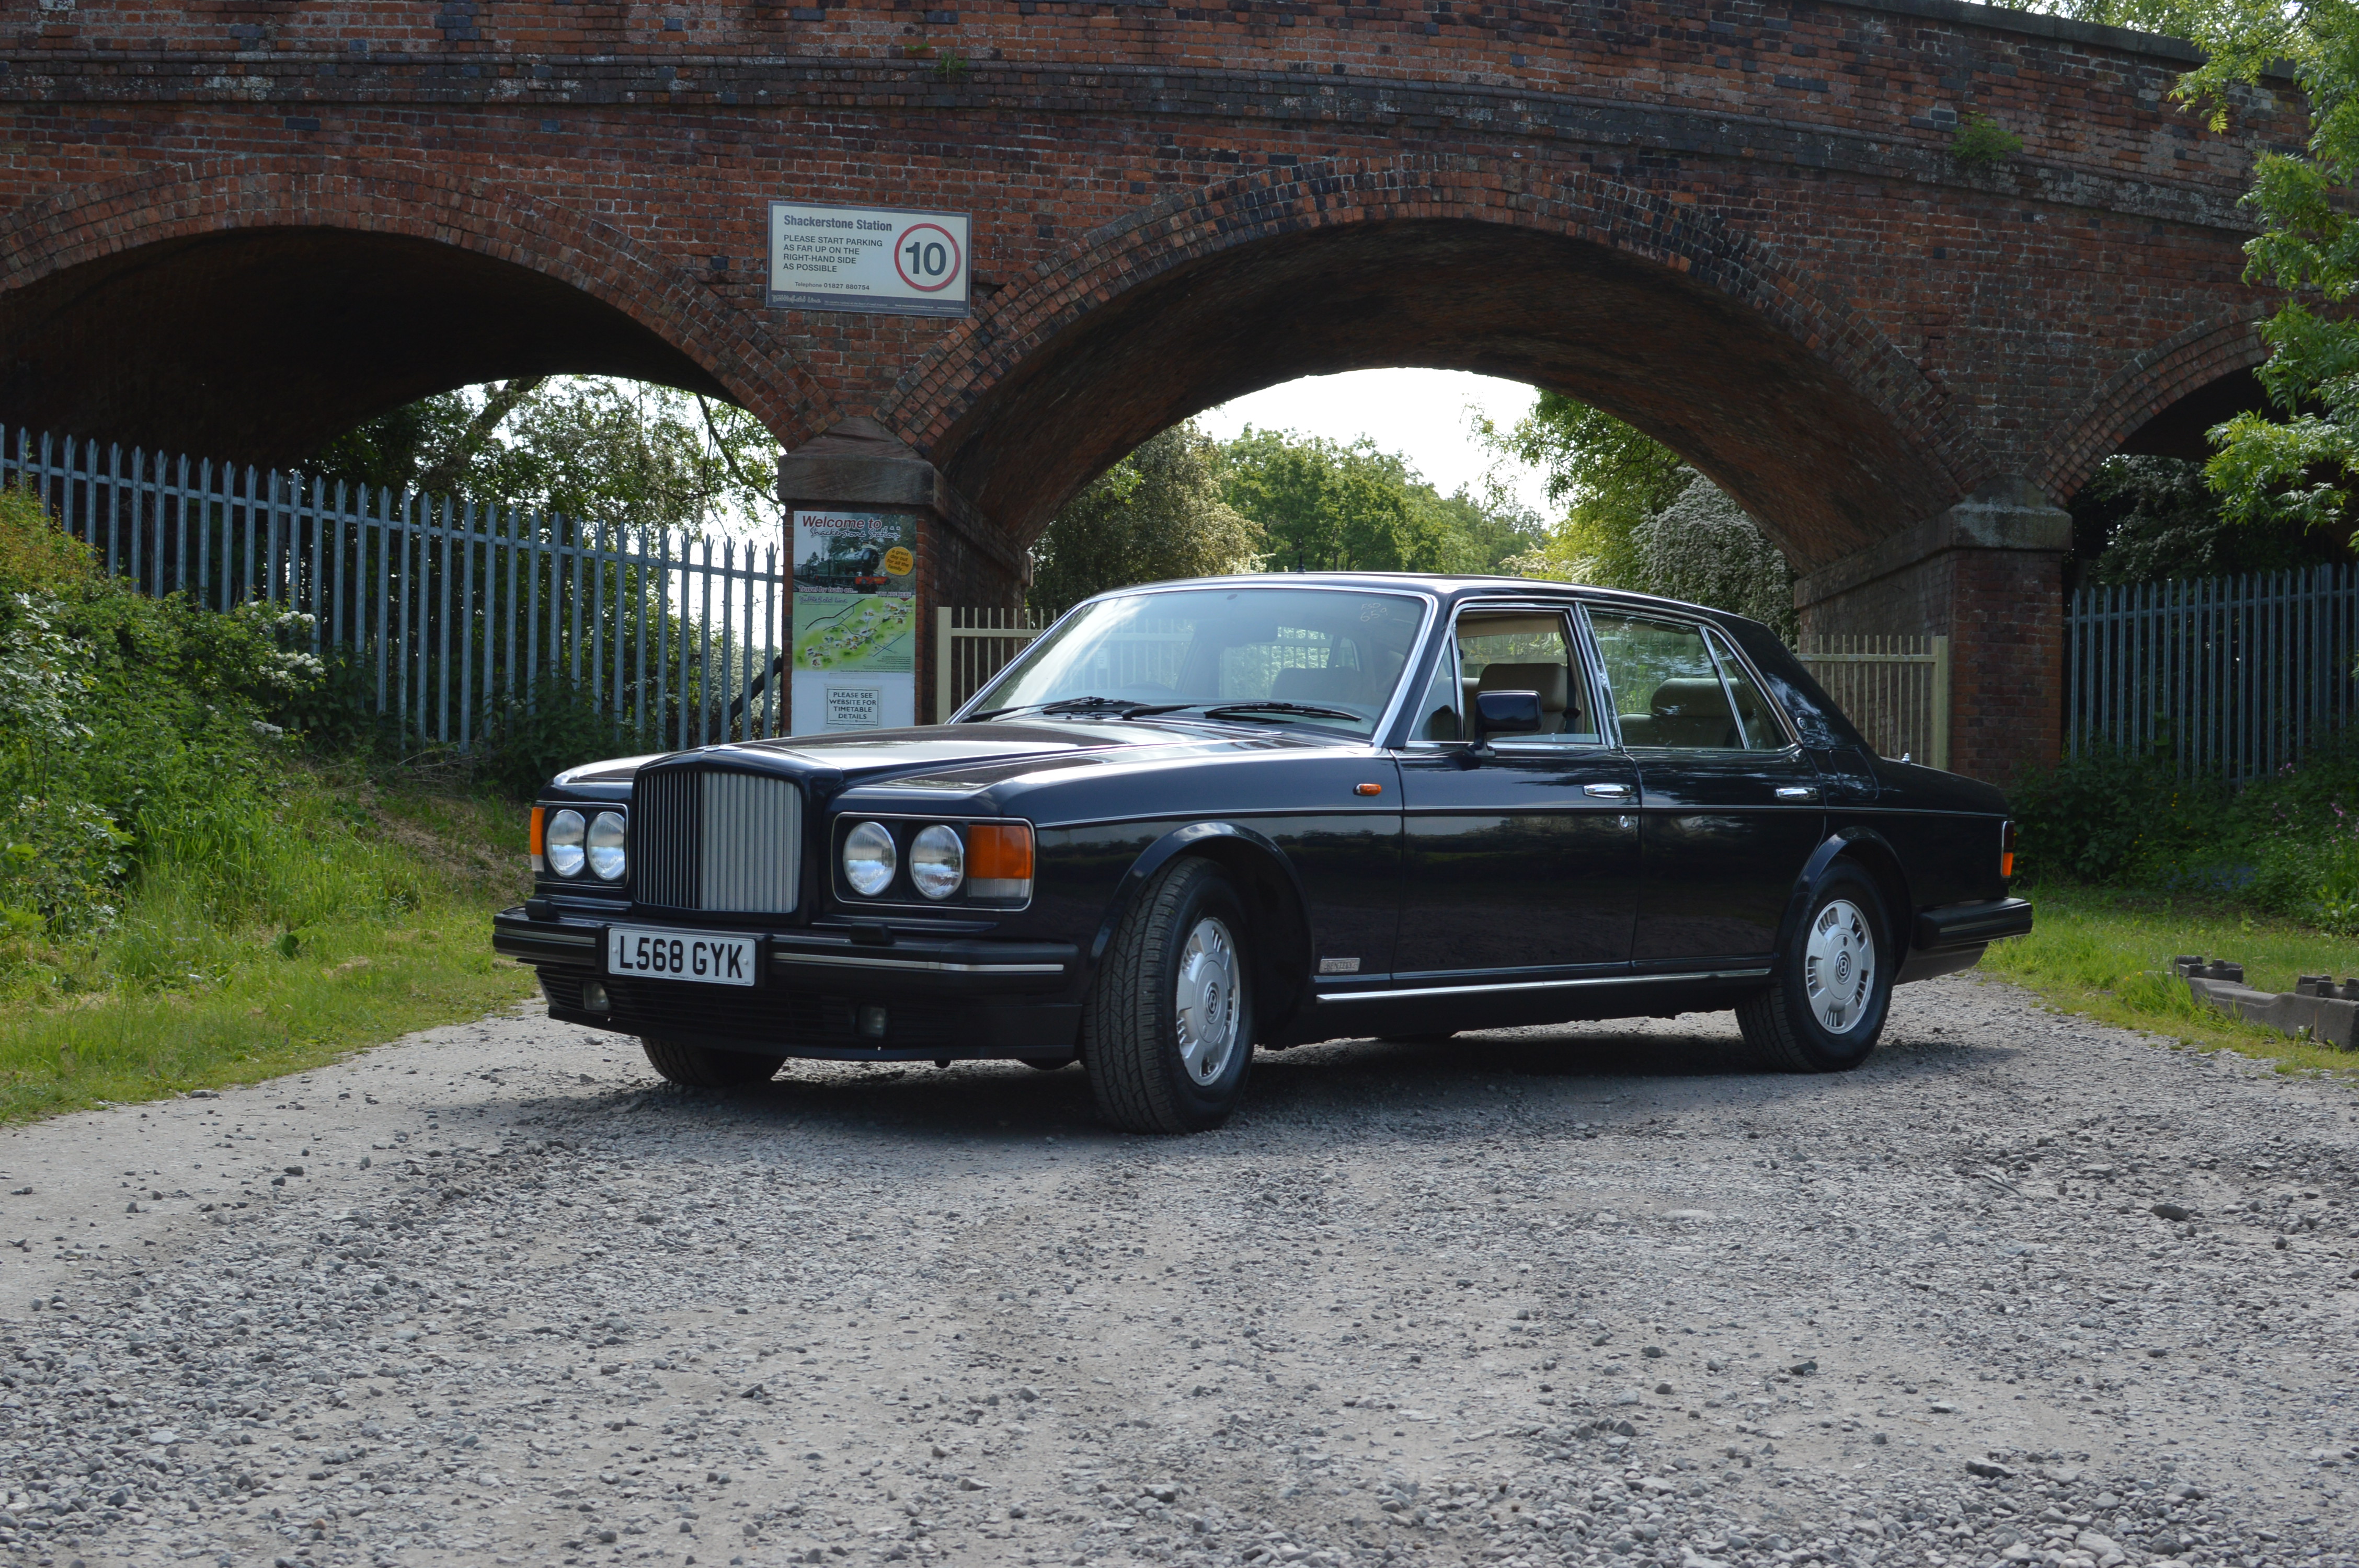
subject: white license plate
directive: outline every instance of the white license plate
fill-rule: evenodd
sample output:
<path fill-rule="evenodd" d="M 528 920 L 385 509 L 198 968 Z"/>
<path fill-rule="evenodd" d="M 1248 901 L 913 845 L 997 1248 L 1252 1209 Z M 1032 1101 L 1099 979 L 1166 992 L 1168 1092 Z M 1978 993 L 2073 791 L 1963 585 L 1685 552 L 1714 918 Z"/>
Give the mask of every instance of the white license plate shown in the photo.
<path fill-rule="evenodd" d="M 607 968 L 611 975 L 750 987 L 756 984 L 757 942 L 751 936 L 664 929 L 611 926 L 607 928 Z"/>

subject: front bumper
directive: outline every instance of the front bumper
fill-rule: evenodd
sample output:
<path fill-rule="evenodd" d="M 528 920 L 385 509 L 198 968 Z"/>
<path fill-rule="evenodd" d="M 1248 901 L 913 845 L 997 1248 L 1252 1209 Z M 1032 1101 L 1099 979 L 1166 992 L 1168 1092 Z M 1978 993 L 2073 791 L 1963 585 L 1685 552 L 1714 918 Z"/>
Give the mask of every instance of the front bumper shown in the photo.
<path fill-rule="evenodd" d="M 889 943 L 863 942 L 845 932 L 819 930 L 763 931 L 758 921 L 679 926 L 752 935 L 758 946 L 756 985 L 740 987 L 612 975 L 605 961 L 608 924 L 642 927 L 670 923 L 639 919 L 607 920 L 561 914 L 538 920 L 519 906 L 494 915 L 494 949 L 537 968 L 553 1017 L 589 1026 L 758 1052 L 850 1060 L 1068 1055 L 1074 1047 L 1081 1008 L 1074 999 L 1081 953 L 1072 944 L 918 936 L 897 930 Z M 594 979 L 608 1005 L 592 1008 Z"/>

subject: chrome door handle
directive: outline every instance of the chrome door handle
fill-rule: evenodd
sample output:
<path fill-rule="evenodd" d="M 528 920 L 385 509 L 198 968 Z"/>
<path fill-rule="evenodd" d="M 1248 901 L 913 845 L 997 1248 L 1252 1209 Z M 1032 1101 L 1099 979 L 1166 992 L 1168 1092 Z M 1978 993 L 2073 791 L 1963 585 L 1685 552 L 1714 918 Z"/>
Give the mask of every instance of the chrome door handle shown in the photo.
<path fill-rule="evenodd" d="M 1585 793 L 1591 795 L 1608 798 L 1626 798 L 1632 794 L 1631 785 L 1613 783 L 1590 783 L 1583 785 Z"/>
<path fill-rule="evenodd" d="M 1780 786 L 1776 789 L 1776 797 L 1782 801 L 1810 801 L 1818 798 L 1818 790 L 1811 786 Z"/>

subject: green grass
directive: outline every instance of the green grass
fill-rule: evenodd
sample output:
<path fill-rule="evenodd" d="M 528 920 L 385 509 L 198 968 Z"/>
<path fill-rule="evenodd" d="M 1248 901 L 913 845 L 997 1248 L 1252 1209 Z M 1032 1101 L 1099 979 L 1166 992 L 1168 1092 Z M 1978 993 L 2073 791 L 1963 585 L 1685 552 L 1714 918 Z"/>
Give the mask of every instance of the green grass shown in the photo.
<path fill-rule="evenodd" d="M 2359 942 L 2202 898 L 2125 892 L 2071 883 L 2050 882 L 2015 890 L 2036 905 L 2036 927 L 2029 936 L 1992 946 L 1980 968 L 2024 985 L 2062 1010 L 2206 1048 L 2224 1048 L 2277 1062 L 2283 1070 L 2359 1071 L 2359 1055 L 2293 1039 L 2200 1005 L 2169 967 L 2173 956 L 2190 953 L 2243 962 L 2248 984 L 2261 989 L 2289 990 L 2300 973 L 2359 976 Z"/>
<path fill-rule="evenodd" d="M 532 994 L 531 972 L 490 952 L 489 914 L 525 893 L 523 813 L 505 802 L 376 783 L 354 770 L 301 771 L 266 826 L 192 815 L 171 825 L 163 846 L 127 891 L 120 918 L 102 937 L 72 945 L 21 937 L 0 946 L 0 1120 L 21 1120 L 111 1101 L 138 1100 L 297 1071 L 419 1028 L 470 1019 Z"/>

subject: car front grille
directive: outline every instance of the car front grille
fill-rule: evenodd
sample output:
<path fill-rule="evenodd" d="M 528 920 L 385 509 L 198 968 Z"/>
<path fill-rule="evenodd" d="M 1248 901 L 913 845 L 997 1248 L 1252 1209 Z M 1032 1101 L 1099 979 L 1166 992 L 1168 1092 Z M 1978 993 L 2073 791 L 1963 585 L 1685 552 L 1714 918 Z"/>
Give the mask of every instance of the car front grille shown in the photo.
<path fill-rule="evenodd" d="M 634 784 L 631 869 L 636 902 L 647 907 L 744 914 L 785 914 L 798 908 L 802 794 L 791 780 L 712 769 L 671 769 L 642 773 Z"/>

